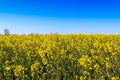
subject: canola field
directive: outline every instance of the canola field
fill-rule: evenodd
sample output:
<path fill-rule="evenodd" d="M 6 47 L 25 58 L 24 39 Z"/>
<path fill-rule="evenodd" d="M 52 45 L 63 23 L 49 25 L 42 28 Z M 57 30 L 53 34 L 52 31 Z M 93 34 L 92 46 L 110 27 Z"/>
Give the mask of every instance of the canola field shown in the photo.
<path fill-rule="evenodd" d="M 62 35 L 56 34 L 52 34 L 50 35 L 20 35 L 16 35 L 0 36 L 0 80 L 120 80 L 120 35 L 113 35 L 95 34 L 91 34 L 87 35 L 83 34 L 74 34 Z"/>

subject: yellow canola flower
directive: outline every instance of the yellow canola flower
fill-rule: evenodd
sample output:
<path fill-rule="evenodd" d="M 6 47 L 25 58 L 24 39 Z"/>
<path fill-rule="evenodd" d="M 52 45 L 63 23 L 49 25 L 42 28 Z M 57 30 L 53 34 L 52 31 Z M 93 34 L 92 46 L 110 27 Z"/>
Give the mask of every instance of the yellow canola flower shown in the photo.
<path fill-rule="evenodd" d="M 12 67 L 5 67 L 5 70 L 9 71 L 11 68 Z"/>
<path fill-rule="evenodd" d="M 108 57 L 106 57 L 106 60 L 109 61 L 111 59 Z"/>
<path fill-rule="evenodd" d="M 34 71 L 38 69 L 40 63 L 37 61 L 35 63 L 31 65 L 31 71 Z"/>
<path fill-rule="evenodd" d="M 47 59 L 46 58 L 42 58 L 42 62 L 44 65 L 48 63 Z"/>
<path fill-rule="evenodd" d="M 119 77 L 112 77 L 111 80 L 119 80 Z"/>
<path fill-rule="evenodd" d="M 107 69 L 111 68 L 111 66 L 110 62 L 106 62 L 106 67 Z"/>
<path fill-rule="evenodd" d="M 92 61 L 90 57 L 87 56 L 89 55 L 84 55 L 78 60 L 80 64 L 80 65 L 85 66 L 83 67 L 88 68 L 86 67 L 92 63 Z"/>
<path fill-rule="evenodd" d="M 24 75 L 24 67 L 23 67 L 20 65 L 16 65 L 14 71 L 15 76 L 17 77 L 23 75 Z"/>
<path fill-rule="evenodd" d="M 9 62 L 7 59 L 5 62 L 6 66 Z"/>
<path fill-rule="evenodd" d="M 86 76 L 82 76 L 81 75 L 80 80 L 88 80 L 86 79 L 87 77 Z"/>
<path fill-rule="evenodd" d="M 101 80 L 105 80 L 105 77 L 103 76 L 102 75 Z"/>
<path fill-rule="evenodd" d="M 112 54 L 113 56 L 117 54 L 116 52 L 112 52 Z"/>
<path fill-rule="evenodd" d="M 100 66 L 100 65 L 96 63 L 94 66 L 96 72 L 99 72 Z"/>
<path fill-rule="evenodd" d="M 90 73 L 86 71 L 84 71 L 83 74 L 85 75 L 89 75 Z"/>

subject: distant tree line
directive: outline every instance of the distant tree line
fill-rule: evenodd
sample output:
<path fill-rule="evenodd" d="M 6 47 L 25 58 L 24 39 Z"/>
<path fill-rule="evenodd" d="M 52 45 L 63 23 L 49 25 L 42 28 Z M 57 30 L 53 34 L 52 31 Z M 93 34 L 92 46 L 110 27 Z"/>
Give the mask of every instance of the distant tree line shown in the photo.
<path fill-rule="evenodd" d="M 10 30 L 8 29 L 4 29 L 4 34 L 1 34 L 0 32 L 0 35 L 7 35 L 5 36 L 10 35 Z M 45 35 L 45 34 L 33 33 L 27 35 L 31 36 L 36 35 L 41 35 L 39 36 Z M 52 33 L 51 31 L 50 35 L 58 35 L 57 31 L 56 33 Z M 17 35 L 19 34 L 15 34 L 13 35 Z M 23 34 L 21 35 L 25 35 L 27 34 Z M 47 35 L 48 34 L 46 34 L 46 35 Z"/>

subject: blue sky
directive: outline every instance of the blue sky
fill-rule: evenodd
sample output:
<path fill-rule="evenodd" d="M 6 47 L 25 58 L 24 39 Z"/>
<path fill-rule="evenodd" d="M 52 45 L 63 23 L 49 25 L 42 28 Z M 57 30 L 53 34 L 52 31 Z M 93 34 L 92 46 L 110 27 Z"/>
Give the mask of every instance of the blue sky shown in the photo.
<path fill-rule="evenodd" d="M 12 34 L 16 33 L 18 34 L 25 33 L 23 34 L 35 33 L 39 33 L 41 34 L 53 32 L 53 33 L 56 32 L 63 34 L 74 33 L 91 33 L 89 32 L 96 33 L 103 33 L 107 34 L 111 33 L 112 34 L 116 33 L 120 33 L 120 4 L 119 6 L 120 2 L 119 0 L 0 0 L 0 33 L 3 33 L 3 31 L 5 28 L 9 29 Z"/>

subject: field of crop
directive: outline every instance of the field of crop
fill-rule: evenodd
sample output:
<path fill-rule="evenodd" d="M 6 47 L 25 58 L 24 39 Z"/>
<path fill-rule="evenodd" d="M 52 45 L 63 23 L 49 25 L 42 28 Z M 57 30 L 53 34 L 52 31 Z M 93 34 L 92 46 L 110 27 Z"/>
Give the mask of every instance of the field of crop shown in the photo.
<path fill-rule="evenodd" d="M 0 80 L 120 80 L 120 35 L 115 35 L 93 34 L 89 35 L 79 34 L 59 35 L 56 34 L 56 35 L 52 34 L 54 35 L 31 35 L 27 36 L 23 35 L 19 36 L 18 35 L 0 36 Z"/>

